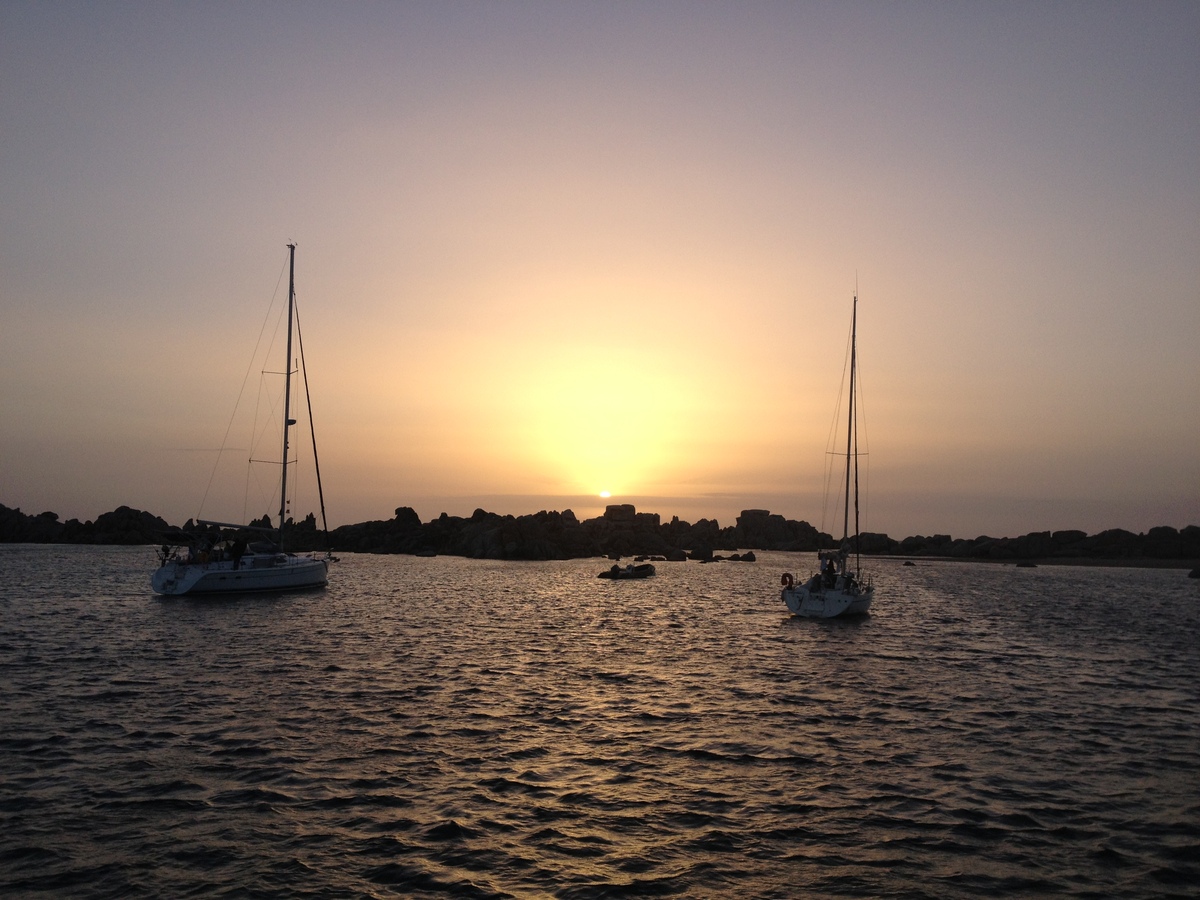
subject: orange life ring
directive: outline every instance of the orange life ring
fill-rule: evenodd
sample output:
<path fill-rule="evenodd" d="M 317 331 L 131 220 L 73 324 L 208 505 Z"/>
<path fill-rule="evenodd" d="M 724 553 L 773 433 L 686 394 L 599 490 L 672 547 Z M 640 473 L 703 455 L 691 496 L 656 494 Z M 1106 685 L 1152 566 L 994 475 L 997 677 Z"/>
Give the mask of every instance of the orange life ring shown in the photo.
<path fill-rule="evenodd" d="M 789 573 L 784 573 L 781 578 L 781 585 L 788 590 L 792 589 L 794 585 L 793 576 Z"/>

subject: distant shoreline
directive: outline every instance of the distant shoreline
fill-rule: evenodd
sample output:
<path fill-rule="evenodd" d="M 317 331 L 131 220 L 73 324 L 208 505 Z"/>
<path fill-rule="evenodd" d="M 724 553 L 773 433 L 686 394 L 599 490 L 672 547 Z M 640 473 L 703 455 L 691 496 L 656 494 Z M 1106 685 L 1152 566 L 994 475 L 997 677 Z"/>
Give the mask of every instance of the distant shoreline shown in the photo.
<path fill-rule="evenodd" d="M 1200 568 L 1200 558 L 1186 559 L 1166 559 L 1139 557 L 1126 558 L 1074 557 L 1059 557 L 1024 559 L 995 559 L 979 557 L 921 556 L 863 555 L 864 559 L 894 563 L 902 566 L 910 562 L 917 567 L 928 562 L 976 562 L 998 565 L 1038 567 L 1058 566 L 1071 567 L 1142 568 L 1194 570 Z"/>
<path fill-rule="evenodd" d="M 288 550 L 455 556 L 507 560 L 559 560 L 575 558 L 657 556 L 667 560 L 713 560 L 715 552 L 754 550 L 804 552 L 837 548 L 842 542 L 803 521 L 790 520 L 764 509 L 744 509 L 734 525 L 722 527 L 716 520 L 701 519 L 694 523 L 637 511 L 631 504 L 611 504 L 600 517 L 581 520 L 569 509 L 513 517 L 477 509 L 469 518 L 444 514 L 423 523 L 412 507 L 398 507 L 393 518 L 338 527 L 327 533 L 318 528 L 314 514 L 287 524 L 282 544 Z M 894 539 L 885 534 L 864 532 L 853 539 L 854 548 L 865 556 L 899 561 L 972 560 L 1023 565 L 1112 566 L 1193 569 L 1200 560 L 1200 526 L 1190 525 L 1182 529 L 1161 525 L 1141 534 L 1113 528 L 1094 535 L 1072 530 L 1034 532 L 1014 538 L 981 536 L 969 539 L 940 534 Z M 151 513 L 123 506 L 90 522 L 60 521 L 55 513 L 27 514 L 0 504 L 0 543 L 212 545 L 223 540 L 258 540 L 273 527 L 267 516 L 251 524 L 257 531 L 188 522 L 180 529 Z"/>

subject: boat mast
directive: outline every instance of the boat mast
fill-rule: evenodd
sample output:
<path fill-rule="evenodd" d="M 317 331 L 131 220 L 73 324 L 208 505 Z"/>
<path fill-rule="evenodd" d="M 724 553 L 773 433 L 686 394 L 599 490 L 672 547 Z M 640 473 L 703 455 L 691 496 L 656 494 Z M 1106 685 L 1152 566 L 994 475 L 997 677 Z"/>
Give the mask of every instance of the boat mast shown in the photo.
<path fill-rule="evenodd" d="M 846 478 L 844 505 L 844 519 L 843 542 L 848 538 L 848 520 L 851 474 L 851 462 L 854 415 L 855 359 L 857 292 L 855 292 L 853 304 L 850 370 L 849 405 L 847 429 Z M 857 498 L 856 500 L 856 532 L 857 530 Z"/>
<path fill-rule="evenodd" d="M 854 313 L 852 317 L 851 391 L 851 416 L 853 421 L 854 506 L 855 512 L 855 536 L 856 576 L 860 570 L 860 560 L 861 538 L 859 518 L 859 460 L 858 447 L 857 408 L 854 398 L 854 384 L 856 369 L 856 318 L 857 296 L 856 291 L 854 302 Z"/>
<path fill-rule="evenodd" d="M 280 549 L 283 549 L 283 537 L 287 500 L 287 475 L 289 444 L 289 427 L 296 423 L 290 416 L 290 397 L 293 319 L 294 301 L 294 262 L 295 244 L 288 244 L 289 258 L 288 329 L 287 333 L 285 367 L 285 396 L 282 459 L 281 494 L 280 516 L 278 529 Z"/>

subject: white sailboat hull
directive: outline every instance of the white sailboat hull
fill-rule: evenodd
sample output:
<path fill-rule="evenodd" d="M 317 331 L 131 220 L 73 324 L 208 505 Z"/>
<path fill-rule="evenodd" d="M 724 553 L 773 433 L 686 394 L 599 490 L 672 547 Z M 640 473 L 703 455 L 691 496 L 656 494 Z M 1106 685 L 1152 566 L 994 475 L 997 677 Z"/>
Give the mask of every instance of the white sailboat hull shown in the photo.
<path fill-rule="evenodd" d="M 169 596 L 188 594 L 300 590 L 325 586 L 328 579 L 328 562 L 322 558 L 279 553 L 275 554 L 256 554 L 243 557 L 236 569 L 232 561 L 203 562 L 169 561 L 151 575 L 151 586 L 156 593 Z"/>
<path fill-rule="evenodd" d="M 864 614 L 868 612 L 873 598 L 874 588 L 870 585 L 863 587 L 856 585 L 846 588 L 828 588 L 814 585 L 810 582 L 789 588 L 785 587 L 781 593 L 781 598 L 791 612 L 796 615 L 813 618 L 829 618 Z"/>

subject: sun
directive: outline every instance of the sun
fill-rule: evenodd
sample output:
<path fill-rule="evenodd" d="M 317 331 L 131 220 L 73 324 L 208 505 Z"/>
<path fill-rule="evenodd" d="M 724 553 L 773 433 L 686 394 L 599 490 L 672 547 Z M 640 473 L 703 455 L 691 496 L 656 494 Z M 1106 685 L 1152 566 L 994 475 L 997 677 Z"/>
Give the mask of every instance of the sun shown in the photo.
<path fill-rule="evenodd" d="M 536 353 L 538 363 L 493 383 L 503 383 L 503 393 L 495 402 L 509 410 L 504 426 L 525 466 L 538 473 L 543 482 L 561 484 L 560 493 L 567 496 L 585 494 L 602 500 L 643 495 L 667 473 L 677 468 L 678 448 L 686 443 L 685 415 L 690 411 L 691 386 L 680 384 L 682 367 L 656 360 L 655 352 L 608 341 L 597 346 L 562 341 L 563 347 L 549 354 Z M 650 397 L 670 399 L 661 403 L 643 402 Z"/>

